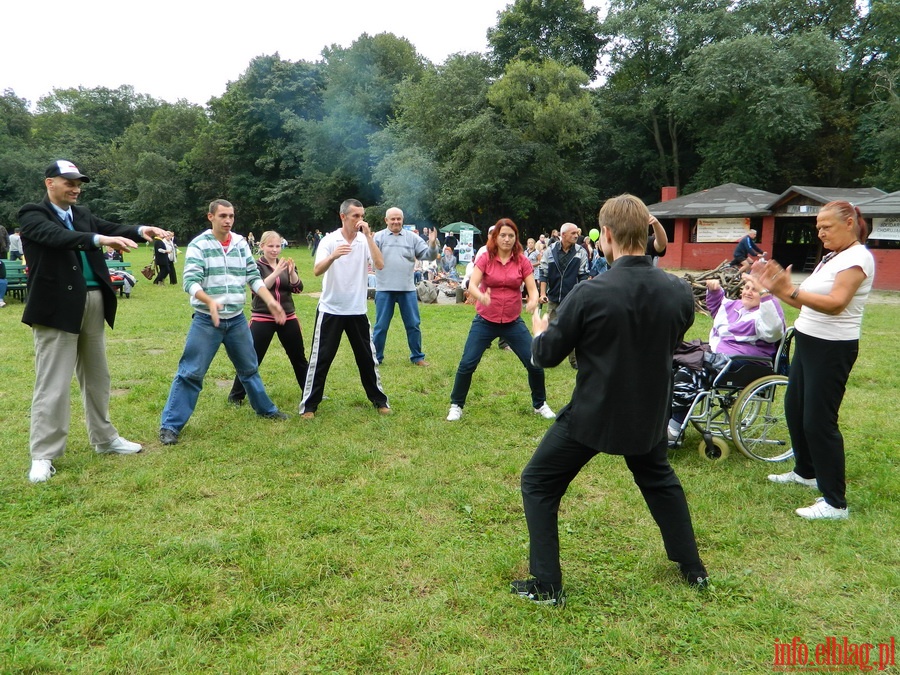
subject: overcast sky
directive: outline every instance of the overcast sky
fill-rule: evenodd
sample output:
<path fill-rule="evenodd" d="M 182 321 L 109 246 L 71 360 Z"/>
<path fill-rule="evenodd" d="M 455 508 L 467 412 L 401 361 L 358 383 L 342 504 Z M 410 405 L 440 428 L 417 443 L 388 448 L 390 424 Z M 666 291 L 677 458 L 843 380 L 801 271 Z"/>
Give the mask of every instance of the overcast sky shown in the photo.
<path fill-rule="evenodd" d="M 323 47 L 334 44 L 347 47 L 363 33 L 389 32 L 408 39 L 420 54 L 438 64 L 455 52 L 487 52 L 486 31 L 497 24 L 497 14 L 513 0 L 245 0 L 241 2 L 200 0 L 151 0 L 145 3 L 105 0 L 80 3 L 47 3 L 22 0 L 3 3 L 4 34 L 0 42 L 0 90 L 10 89 L 32 104 L 55 88 L 133 85 L 135 91 L 171 102 L 182 99 L 201 104 L 223 93 L 228 82 L 238 79 L 255 56 L 278 52 L 283 59 L 317 61 Z"/>

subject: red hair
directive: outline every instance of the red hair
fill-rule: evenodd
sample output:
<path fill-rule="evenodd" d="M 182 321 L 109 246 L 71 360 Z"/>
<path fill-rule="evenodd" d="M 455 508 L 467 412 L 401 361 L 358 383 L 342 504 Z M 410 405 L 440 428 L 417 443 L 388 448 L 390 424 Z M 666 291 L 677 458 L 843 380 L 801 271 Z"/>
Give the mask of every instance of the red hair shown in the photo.
<path fill-rule="evenodd" d="M 858 207 L 847 201 L 832 201 L 822 207 L 821 211 L 834 210 L 841 220 L 853 219 L 856 235 L 859 241 L 864 244 L 868 237 L 868 226 Z"/>
<path fill-rule="evenodd" d="M 519 240 L 519 231 L 515 223 L 510 218 L 500 218 L 491 229 L 488 236 L 487 247 L 488 254 L 492 258 L 497 256 L 498 250 L 498 245 L 497 240 L 502 227 L 510 227 L 514 232 L 515 236 L 515 240 L 512 252 L 512 259 L 523 254 L 523 248 Z"/>

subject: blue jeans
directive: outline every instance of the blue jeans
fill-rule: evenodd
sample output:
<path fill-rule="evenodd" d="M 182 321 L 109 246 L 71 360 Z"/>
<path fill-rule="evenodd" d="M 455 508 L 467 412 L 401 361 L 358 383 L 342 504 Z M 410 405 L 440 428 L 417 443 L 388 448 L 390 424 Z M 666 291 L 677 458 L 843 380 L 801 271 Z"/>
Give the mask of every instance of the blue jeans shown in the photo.
<path fill-rule="evenodd" d="M 406 330 L 408 346 L 410 351 L 410 360 L 414 363 L 423 360 L 425 355 L 422 351 L 422 343 L 417 293 L 413 291 L 377 291 L 375 296 L 376 322 L 373 331 L 373 339 L 377 362 L 382 363 L 384 356 L 384 350 L 388 328 L 393 317 L 395 304 L 399 305 L 401 317 Z"/>
<path fill-rule="evenodd" d="M 476 315 L 472 323 L 458 368 L 453 389 L 451 393 L 451 403 L 463 407 L 471 384 L 473 374 L 484 353 L 496 337 L 504 338 L 528 371 L 528 379 L 532 397 L 532 406 L 539 409 L 546 401 L 544 370 L 533 365 L 531 361 L 531 351 L 532 337 L 521 317 L 510 323 L 495 323 L 484 320 L 480 315 Z"/>
<path fill-rule="evenodd" d="M 239 378 L 245 389 L 251 405 L 256 413 L 262 415 L 274 413 L 278 410 L 266 393 L 258 371 L 258 363 L 247 321 L 243 314 L 227 319 L 220 319 L 219 327 L 214 327 L 210 315 L 195 312 L 187 337 L 185 347 L 161 417 L 161 427 L 180 433 L 194 411 L 208 369 L 220 345 L 224 343 L 229 358 L 235 367 Z"/>

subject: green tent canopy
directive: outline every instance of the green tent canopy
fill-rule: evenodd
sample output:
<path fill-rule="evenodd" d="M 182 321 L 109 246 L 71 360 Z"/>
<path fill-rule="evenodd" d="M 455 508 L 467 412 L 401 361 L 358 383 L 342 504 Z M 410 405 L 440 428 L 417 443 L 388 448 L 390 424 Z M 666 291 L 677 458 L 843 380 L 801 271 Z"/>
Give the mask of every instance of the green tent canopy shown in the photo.
<path fill-rule="evenodd" d="M 439 230 L 443 233 L 459 233 L 464 230 L 469 230 L 481 235 L 480 229 L 468 223 L 458 221 L 445 226 Z"/>

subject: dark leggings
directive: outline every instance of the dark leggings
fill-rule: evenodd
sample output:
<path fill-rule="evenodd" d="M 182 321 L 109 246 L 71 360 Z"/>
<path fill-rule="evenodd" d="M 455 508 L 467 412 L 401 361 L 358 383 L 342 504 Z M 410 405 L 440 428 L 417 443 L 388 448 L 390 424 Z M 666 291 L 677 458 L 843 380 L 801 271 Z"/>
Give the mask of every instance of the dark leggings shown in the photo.
<path fill-rule="evenodd" d="M 838 415 L 849 375 L 858 355 L 859 340 L 834 341 L 811 337 L 796 331 L 794 339 L 795 352 L 790 367 L 789 381 L 785 399 L 785 412 L 795 459 L 795 472 L 803 478 L 815 478 L 826 502 L 836 508 L 846 508 L 845 460 L 844 443 L 838 424 Z"/>
<path fill-rule="evenodd" d="M 273 337 L 276 333 L 292 365 L 296 379 L 302 391 L 307 374 L 308 364 L 305 354 L 303 340 L 299 320 L 295 317 L 286 321 L 284 325 L 279 325 L 273 321 L 265 321 L 251 320 L 249 327 L 253 340 L 258 362 L 261 365 Z M 240 381 L 236 376 L 229 398 L 236 400 L 244 400 L 246 393 Z"/>

